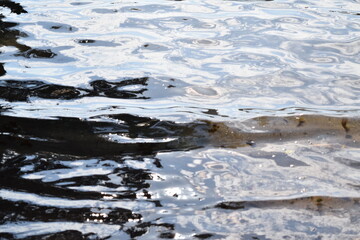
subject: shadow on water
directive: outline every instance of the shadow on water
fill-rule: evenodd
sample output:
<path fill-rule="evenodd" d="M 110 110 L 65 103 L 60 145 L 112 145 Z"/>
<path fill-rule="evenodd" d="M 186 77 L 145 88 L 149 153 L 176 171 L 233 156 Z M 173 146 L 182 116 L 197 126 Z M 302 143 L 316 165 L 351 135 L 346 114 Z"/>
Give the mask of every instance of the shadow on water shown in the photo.
<path fill-rule="evenodd" d="M 157 229 L 159 238 L 175 238 L 175 224 L 142 221 L 142 212 L 136 213 L 125 207 L 112 206 L 111 203 L 124 202 L 148 203 L 151 207 L 162 208 L 161 200 L 154 200 L 149 192 L 150 182 L 154 177 L 152 170 L 134 168 L 124 164 L 129 157 L 140 162 L 151 159 L 154 168 L 162 168 L 162 163 L 155 157 L 159 152 L 174 151 L 185 151 L 210 145 L 220 148 L 228 148 L 241 147 L 254 148 L 263 143 L 278 141 L 301 140 L 324 138 L 335 138 L 337 144 L 358 145 L 360 125 L 360 120 L 320 116 L 282 117 L 264 117 L 247 120 L 242 123 L 243 129 L 237 129 L 226 123 L 205 121 L 197 121 L 183 124 L 126 114 L 99 116 L 85 120 L 73 118 L 34 119 L 7 116 L 3 115 L 12 109 L 3 109 L 0 118 L 0 151 L 2 155 L 0 174 L 0 193 L 2 197 L 0 204 L 1 224 L 15 223 L 19 221 L 33 223 L 41 222 L 46 223 L 56 222 L 93 223 L 119 226 L 118 230 L 133 238 L 147 234 L 150 229 Z M 238 202 L 220 202 L 212 208 L 236 211 L 257 208 L 265 209 L 280 208 L 313 209 L 317 211 L 329 211 L 334 208 L 358 205 L 359 199 L 339 199 L 319 196 L 300 199 Z M 36 239 L 59 239 L 64 238 L 93 239 L 96 235 L 75 230 L 68 230 L 44 235 L 38 234 Z M 109 202 L 109 206 L 89 207 L 81 201 Z M 73 172 L 86 168 L 94 169 L 93 173 L 72 176 Z M 196 240 L 214 236 L 211 233 L 193 235 Z M 20 238 L 9 232 L 0 234 L 4 239 Z M 283 155 L 279 161 L 280 166 L 289 159 Z M 106 190 L 91 190 L 92 186 Z M 104 175 L 100 170 L 112 172 Z M 135 223 L 128 227 L 127 222 Z M 257 128 L 263 129 L 258 133 Z"/>
<path fill-rule="evenodd" d="M 0 80 L 0 97 L 10 102 L 19 101 L 28 101 L 30 97 L 36 97 L 44 99 L 53 99 L 70 100 L 85 97 L 91 97 L 100 96 L 110 98 L 140 99 L 148 99 L 142 94 L 148 89 L 146 89 L 148 78 L 144 77 L 145 78 L 137 78 L 124 80 L 117 82 L 111 82 L 104 80 L 96 80 L 89 83 L 92 89 L 78 88 L 69 86 L 50 84 L 40 81 L 30 81 Z M 136 90 L 122 90 L 121 88 L 127 86 L 142 86 L 143 88 Z"/>
<path fill-rule="evenodd" d="M 360 120 L 355 118 L 342 118 L 312 115 L 297 117 L 265 117 L 255 118 L 241 123 L 243 129 L 232 127 L 228 123 L 205 121 L 200 120 L 188 123 L 177 123 L 170 121 L 163 121 L 151 118 L 136 116 L 128 114 L 118 114 L 95 117 L 85 120 L 76 118 L 38 119 L 16 117 L 0 115 L 0 145 L 3 149 L 10 148 L 16 151 L 25 153 L 42 151 L 79 156 L 100 156 L 126 154 L 155 154 L 161 151 L 181 151 L 199 148 L 208 145 L 225 148 L 234 148 L 248 146 L 253 146 L 269 142 L 284 142 L 292 140 L 314 140 L 321 139 L 347 145 L 358 145 L 360 138 Z M 106 121 L 100 120 L 106 117 Z M 253 157 L 265 157 L 259 155 Z"/>
<path fill-rule="evenodd" d="M 32 164 L 32 169 L 27 174 L 50 171 L 72 170 L 66 163 L 76 162 L 80 160 L 92 162 L 93 158 L 81 158 L 74 156 L 62 155 L 51 153 L 17 154 L 8 150 L 3 153 L 2 158 L 0 183 L 1 193 L 8 190 L 15 193 L 27 193 L 38 197 L 35 199 L 27 198 L 25 194 L 23 198 L 17 199 L 3 197 L 0 201 L 0 224 L 8 224 L 20 222 L 28 222 L 31 229 L 31 223 L 41 222 L 45 225 L 52 222 L 60 224 L 64 222 L 89 224 L 90 223 L 118 226 L 117 230 L 123 232 L 132 238 L 144 235 L 151 228 L 161 230 L 160 237 L 165 234 L 173 236 L 174 225 L 166 223 L 157 223 L 142 221 L 142 213 L 135 213 L 127 208 L 113 207 L 86 207 L 91 200 L 98 203 L 107 202 L 114 203 L 124 201 L 142 201 L 136 196 L 139 192 L 144 195 L 152 207 L 163 207 L 158 200 L 151 200 L 151 196 L 146 189 L 150 187 L 148 181 L 152 179 L 151 172 L 147 170 L 137 169 L 124 166 L 114 168 L 112 174 L 122 181 L 114 181 L 108 176 L 99 174 L 68 178 L 45 182 L 41 179 L 30 179 L 22 177 L 24 168 Z M 103 239 L 92 233 L 84 233 L 74 230 L 60 231 L 48 234 L 36 234 L 30 237 L 20 237 L 2 230 L 0 234 L 1 239 Z M 126 157 L 113 155 L 111 163 L 105 158 L 98 158 L 97 162 L 101 165 L 109 167 L 110 164 L 123 164 Z M 76 190 L 76 187 L 85 187 L 94 186 L 107 188 L 106 192 Z M 147 155 L 136 158 L 141 162 L 145 157 L 149 158 L 154 156 Z M 154 164 L 157 168 L 162 166 L 155 158 Z M 134 223 L 130 226 L 124 226 L 129 222 Z M 76 206 L 67 206 L 71 204 Z"/>
<path fill-rule="evenodd" d="M 6 74 L 6 72 L 4 68 L 4 64 L 2 63 L 0 63 L 0 77 Z"/>
<path fill-rule="evenodd" d="M 2 20 L 6 17 L 0 14 L 0 30 L 1 34 L 0 43 L 0 47 L 4 46 L 15 47 L 20 53 L 15 54 L 15 56 L 22 56 L 28 58 L 52 58 L 57 55 L 49 49 L 34 49 L 26 45 L 19 43 L 18 40 L 20 38 L 29 36 L 27 34 L 16 29 L 13 28 L 19 24 L 12 22 L 7 22 Z M 2 0 L 0 3 L 0 7 L 4 7 L 10 9 L 12 13 L 19 14 L 27 13 L 27 11 L 18 3 L 8 0 Z M 3 63 L 0 63 L 0 76 L 4 75 L 6 72 L 3 67 Z"/>
<path fill-rule="evenodd" d="M 3 7 L 8 8 L 10 9 L 12 13 L 20 14 L 23 13 L 27 13 L 27 11 L 18 3 L 12 2 L 14 1 L 6 0 L 1 0 L 0 2 L 0 6 Z"/>
<path fill-rule="evenodd" d="M 74 118 L 60 118 L 56 120 L 36 119 L 21 118 L 5 116 L 0 116 L 1 145 L 7 148 L 11 148 L 19 152 L 45 151 L 80 156 L 97 156 L 125 154 L 129 153 L 142 154 L 152 154 L 162 151 L 168 151 L 192 149 L 203 146 L 197 142 L 202 139 L 202 134 L 197 133 L 208 127 L 206 123 L 175 124 L 175 122 L 161 121 L 143 117 L 138 117 L 126 114 L 120 114 L 109 117 L 115 120 L 124 122 L 119 124 L 110 122 L 86 121 Z"/>
<path fill-rule="evenodd" d="M 95 140 L 97 133 L 109 132 L 109 128 L 114 132 L 126 132 L 136 136 L 141 135 L 143 131 L 139 130 L 137 124 L 152 120 L 145 118 L 139 118 L 128 115 L 115 117 L 127 122 L 118 126 L 112 124 L 85 122 L 76 119 L 46 120 L 27 119 L 0 117 L 4 120 L 1 124 L 1 137 L 5 137 L 1 142 L 0 193 L 2 197 L 0 201 L 0 224 L 8 224 L 20 222 L 28 222 L 30 229 L 32 223 L 42 222 L 45 227 L 47 223 L 58 223 L 65 222 L 89 224 L 90 223 L 119 226 L 117 231 L 122 231 L 132 238 L 146 234 L 151 227 L 161 230 L 160 236 L 173 236 L 174 224 L 163 223 L 143 222 L 141 213 L 135 213 L 126 208 L 111 206 L 111 203 L 123 202 L 139 200 L 137 195 L 141 193 L 152 207 L 161 207 L 161 203 L 157 200 L 152 200 L 150 195 L 146 189 L 151 185 L 147 182 L 153 178 L 151 171 L 129 167 L 123 162 L 131 156 L 138 161 L 142 161 L 146 158 L 151 158 L 156 169 L 163 167 L 155 155 L 160 149 L 167 149 L 165 145 L 140 144 L 139 146 L 122 146 L 118 144 L 114 145 L 101 140 Z M 113 180 L 110 176 L 96 173 L 83 176 L 66 177 L 47 181 L 40 178 L 24 177 L 24 172 L 28 175 L 42 172 L 51 178 L 62 170 L 65 174 L 74 171 L 72 164 L 82 161 L 88 165 L 95 164 L 95 169 L 106 168 L 111 169 L 112 175 L 121 180 Z M 102 239 L 95 234 L 89 233 L 85 234 L 76 230 L 69 230 L 48 234 L 36 234 L 30 237 L 20 237 L 0 228 L 0 239 Z M 107 189 L 103 191 L 77 190 L 78 188 L 95 186 Z M 105 201 L 102 207 L 88 207 L 90 201 L 100 204 Z M 95 144 L 78 151 L 80 145 L 88 144 L 91 142 Z M 149 135 L 164 135 L 155 131 L 149 130 Z M 122 226 L 129 222 L 135 223 L 130 226 Z M 65 128 L 68 133 L 59 135 Z M 83 141 L 88 138 L 90 142 L 77 142 L 78 140 Z M 42 145 L 41 141 L 54 143 Z M 36 199 L 28 198 L 30 193 Z M 106 207 L 106 202 L 110 202 L 110 207 Z M 110 156 L 102 151 L 109 151 Z M 17 194 L 24 195 L 18 199 Z M 11 135 L 16 136 L 11 141 Z M 8 136 L 7 131 L 13 132 Z M 77 135 L 81 138 L 73 139 Z M 69 146 L 75 144 L 74 149 Z M 11 191 L 10 196 L 5 193 Z M 24 137 L 25 141 L 19 140 Z M 52 133 L 56 135 L 47 136 Z M 120 150 L 116 149 L 116 145 Z"/>
<path fill-rule="evenodd" d="M 146 89 L 148 78 L 144 77 L 145 78 L 139 78 L 123 80 L 118 82 L 111 82 L 104 80 L 97 80 L 90 82 L 91 89 L 85 89 L 46 83 L 41 81 L 34 81 L 30 80 L 26 81 L 6 80 L 0 80 L 0 97 L 10 102 L 17 101 L 28 101 L 29 97 L 37 97 L 47 99 L 64 99 L 68 100 L 91 96 L 102 96 L 110 98 L 144 99 L 148 99 L 142 94 L 148 89 Z M 34 49 L 23 44 L 18 43 L 18 39 L 22 37 L 27 37 L 27 34 L 13 28 L 19 24 L 15 23 L 2 21 L 5 17 L 0 14 L 0 30 L 1 34 L 0 41 L 0 46 L 9 46 L 17 48 L 20 53 L 16 53 L 15 56 L 20 56 L 28 58 L 52 58 L 57 55 L 49 49 Z M 20 4 L 9 1 L 1 1 L 0 6 L 10 8 L 11 12 L 16 14 L 27 13 Z M 138 90 L 121 90 L 122 87 L 131 86 L 137 86 L 135 85 L 144 87 Z M 0 62 L 0 76 L 6 75 L 6 70 L 3 63 Z M 56 29 L 60 28 L 62 26 L 52 26 Z"/>
<path fill-rule="evenodd" d="M 154 167 L 162 168 L 161 163 L 154 157 L 158 151 L 174 149 L 169 142 L 137 143 L 122 144 L 115 142 L 109 142 L 101 135 L 108 134 L 126 134 L 129 138 L 136 137 L 151 137 L 168 135 L 161 130 L 162 125 L 159 121 L 127 115 L 113 116 L 118 120 L 124 121 L 124 124 L 115 124 L 103 122 L 82 121 L 78 119 L 68 118 L 60 118 L 55 121 L 51 120 L 31 119 L 1 116 L 0 125 L 1 130 L 0 151 L 1 156 L 0 179 L 1 196 L 0 203 L 0 225 L 22 222 L 28 222 L 29 226 L 41 222 L 45 227 L 47 223 L 69 222 L 74 223 L 99 223 L 107 225 L 116 225 L 125 233 L 132 238 L 145 234 L 151 226 L 161 230 L 160 237 L 173 237 L 174 224 L 143 222 L 141 214 L 135 213 L 126 208 L 116 207 L 100 207 L 97 211 L 94 207 L 82 206 L 61 207 L 61 202 L 75 201 L 95 201 L 100 203 L 104 201 L 133 201 L 137 199 L 137 192 L 141 192 L 152 206 L 160 207 L 161 203 L 156 200 L 151 200 L 151 196 L 146 190 L 149 186 L 148 180 L 152 179 L 151 172 L 147 170 L 132 168 L 124 165 L 125 157 L 130 155 L 135 159 L 142 162 L 145 157 L 154 159 Z M 147 98 L 141 95 L 146 89 L 148 78 L 137 78 L 113 82 L 109 82 L 105 80 L 97 80 L 90 82 L 91 89 L 86 89 L 50 84 L 39 81 L 25 81 L 1 80 L 0 87 L 0 97 L 10 102 L 21 101 L 28 101 L 32 97 L 48 99 L 63 99 L 68 100 L 86 97 L 101 96 L 111 98 L 124 98 L 128 99 Z M 55 180 L 50 182 L 24 177 L 24 169 L 32 165 L 27 174 L 35 173 L 43 171 L 64 171 L 73 169 L 67 163 L 79 161 L 93 161 L 94 157 L 100 165 L 108 167 L 112 164 L 116 165 L 111 173 L 122 181 L 115 182 L 106 175 L 89 175 Z M 18 38 L 27 37 L 26 33 L 13 29 L 19 24 L 4 21 L 5 16 L 0 15 L 0 46 L 7 46 L 14 47 L 20 52 L 13 55 L 29 58 L 52 58 L 57 55 L 49 49 L 34 49 L 18 42 Z M 37 234 L 23 237 L 14 234 L 9 229 L 5 230 L 0 227 L 0 239 L 101 239 L 98 235 L 91 233 L 85 234 L 80 231 L 74 230 L 58 231 L 54 233 Z M 12 13 L 18 14 L 27 13 L 21 5 L 12 1 L 2 0 L 0 6 L 10 9 Z M 34 201 L 25 198 L 13 199 L 14 195 L 10 194 L 8 199 L 3 195 L 4 191 L 22 194 L 30 194 L 39 198 Z M 105 187 L 109 192 L 76 190 L 76 187 L 92 186 Z M 120 88 L 133 85 L 144 86 L 139 90 L 124 90 Z M 182 131 L 189 131 L 189 127 L 179 127 L 174 129 L 173 136 Z M 6 75 L 5 63 L 0 63 L 0 76 Z M 126 227 L 122 225 L 128 222 L 133 222 L 132 226 Z M 150 124 L 150 126 L 139 126 L 143 122 Z M 51 29 L 59 29 L 63 26 L 52 26 Z M 87 41 L 79 41 L 79 43 L 90 43 Z M 45 199 L 45 203 L 41 203 L 41 199 Z M 112 188 L 116 194 L 111 193 Z M 5 109 L 1 108 L 1 114 Z M 170 127 L 167 131 L 173 131 Z"/>
<path fill-rule="evenodd" d="M 254 159 L 261 158 L 272 159 L 279 167 L 298 166 L 303 167 L 309 165 L 285 153 L 267 152 L 259 150 L 259 146 L 269 143 L 281 143 L 294 140 L 326 143 L 359 148 L 360 136 L 360 120 L 355 118 L 343 118 L 314 115 L 286 117 L 260 117 L 237 123 L 215 122 L 204 120 L 182 123 L 126 114 L 104 115 L 87 119 L 56 117 L 49 119 L 39 119 L 10 116 L 11 110 L 0 106 L 0 239 L 106 239 L 95 234 L 94 226 L 109 227 L 106 237 L 114 232 L 121 232 L 133 239 L 144 235 L 154 228 L 158 238 L 175 238 L 175 223 L 156 221 L 162 218 L 151 221 L 144 220 L 145 210 L 163 207 L 162 199 L 158 200 L 149 191 L 151 182 L 154 178 L 155 169 L 163 169 L 163 164 L 156 156 L 163 152 L 185 152 L 190 150 L 210 147 L 217 148 L 250 148 L 255 150 L 248 155 Z M 10 102 L 29 101 L 33 98 L 67 100 L 89 97 L 101 97 L 125 99 L 147 99 L 143 94 L 147 89 L 148 77 L 117 81 L 95 80 L 89 83 L 90 88 L 80 88 L 47 83 L 42 81 L 34 81 L 0 80 L 0 98 Z M 359 198 L 337 198 L 322 196 L 310 196 L 303 198 L 272 200 L 236 201 L 226 201 L 202 208 L 200 212 L 216 209 L 223 211 L 249 211 L 254 208 L 265 209 L 302 209 L 325 212 L 343 208 L 350 209 L 359 209 Z M 0 46 L 13 46 L 20 52 L 14 55 L 35 58 L 52 58 L 57 55 L 50 50 L 34 49 L 17 41 L 27 34 L 13 28 L 19 24 L 3 21 L 4 16 L 0 16 Z M 1 0 L 0 6 L 10 9 L 13 14 L 27 13 L 20 4 L 9 1 Z M 83 224 L 75 230 L 63 230 L 59 227 L 54 231 L 41 230 L 31 233 L 31 229 L 46 229 L 52 223 L 59 225 L 66 223 L 76 227 L 78 223 Z M 138 162 L 151 161 L 152 169 L 131 167 L 125 163 L 129 159 Z M 224 237 L 213 233 L 194 233 L 194 239 L 215 239 Z M 98 42 L 88 39 L 78 40 L 78 44 L 98 44 L 108 46 L 108 42 Z M 268 239 L 264 235 L 244 234 L 241 239 Z M 68 25 L 56 26 L 46 22 L 52 29 L 70 29 Z M 6 75 L 5 63 L 0 63 L 0 76 Z M 360 167 L 346 159 L 337 159 L 356 168 Z M 218 115 L 216 108 L 203 113 L 210 115 Z M 93 224 L 90 231 L 81 231 L 86 224 Z M 139 90 L 123 90 L 129 86 L 137 86 Z M 18 230 L 22 222 L 26 230 Z"/>

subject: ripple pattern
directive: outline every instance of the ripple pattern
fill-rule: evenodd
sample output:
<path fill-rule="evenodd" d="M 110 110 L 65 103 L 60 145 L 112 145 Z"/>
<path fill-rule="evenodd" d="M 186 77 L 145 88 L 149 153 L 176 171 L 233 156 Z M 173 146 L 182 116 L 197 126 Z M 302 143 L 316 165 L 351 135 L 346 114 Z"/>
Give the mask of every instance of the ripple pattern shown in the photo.
<path fill-rule="evenodd" d="M 360 234 L 360 119 L 360 0 L 205 0 L 104 1 L 84 0 L 0 0 L 0 239 L 300 239 L 357 239 Z"/>

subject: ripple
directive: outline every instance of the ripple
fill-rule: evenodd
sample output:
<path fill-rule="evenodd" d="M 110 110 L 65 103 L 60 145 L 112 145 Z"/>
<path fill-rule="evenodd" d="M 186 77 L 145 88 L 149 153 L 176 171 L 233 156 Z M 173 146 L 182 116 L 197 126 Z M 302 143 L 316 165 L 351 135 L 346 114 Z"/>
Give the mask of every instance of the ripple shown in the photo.
<path fill-rule="evenodd" d="M 353 239 L 359 236 L 359 157 L 360 55 L 358 13 L 359 1 L 217 1 L 154 1 L 150 2 L 74 0 L 35 1 L 25 0 L 20 2 L 0 0 L 0 56 L 0 238 L 103 239 L 151 239 L 168 238 L 185 239 L 206 238 L 283 239 L 295 236 L 300 239 L 319 236 L 328 239 Z"/>
<path fill-rule="evenodd" d="M 213 97 L 218 95 L 217 91 L 215 89 L 203 87 L 190 87 L 192 88 L 188 88 L 188 92 L 189 94 L 193 94 L 201 96 L 208 96 Z"/>
<path fill-rule="evenodd" d="M 298 24 L 302 24 L 304 23 L 304 19 L 300 18 L 292 17 L 281 17 L 283 18 L 278 18 L 278 21 L 281 22 L 285 23 Z"/>
<path fill-rule="evenodd" d="M 93 2 L 71 2 L 70 4 L 74 6 L 85 5 L 91 4 Z"/>
<path fill-rule="evenodd" d="M 113 42 L 107 41 L 96 40 L 88 39 L 78 39 L 80 40 L 75 40 L 77 43 L 86 45 L 91 46 L 98 46 L 113 47 L 120 46 L 122 45 Z"/>
<path fill-rule="evenodd" d="M 311 57 L 313 58 L 309 58 L 309 61 L 317 63 L 335 63 L 339 61 L 340 60 L 334 57 L 333 58 L 329 57 Z"/>
<path fill-rule="evenodd" d="M 166 13 L 178 10 L 176 6 L 167 6 L 163 4 L 150 4 L 148 5 L 138 5 L 134 6 L 124 7 L 119 10 L 121 12 L 131 12 L 136 11 L 140 13 L 152 13 L 157 14 L 162 13 Z"/>
<path fill-rule="evenodd" d="M 62 222 L 27 222 L 23 221 L 22 223 L 14 223 L 6 224 L 1 226 L 0 231 L 4 232 L 4 231 L 13 233 L 16 237 L 21 238 L 37 235 L 47 235 L 51 237 L 72 237 L 76 238 L 83 237 L 82 234 L 89 236 L 90 232 L 90 236 L 95 232 L 96 236 L 103 237 L 108 237 L 110 232 L 111 233 L 115 232 L 119 228 L 115 225 L 101 225 L 94 223 L 90 223 L 85 225 L 81 223 L 76 223 L 70 222 L 66 223 Z M 32 230 L 30 234 L 28 230 L 29 226 Z M 60 231 L 60 234 L 50 234 L 48 233 L 55 233 Z M 68 231 L 72 229 L 74 231 Z"/>
<path fill-rule="evenodd" d="M 78 29 L 77 28 L 70 25 L 61 23 L 53 22 L 38 22 L 39 25 L 43 25 L 43 27 L 50 31 L 56 32 L 69 33 L 78 31 Z"/>
<path fill-rule="evenodd" d="M 207 45 L 214 46 L 218 45 L 218 42 L 213 40 L 205 39 L 197 39 L 193 41 L 194 44 L 199 45 L 204 45 L 209 46 Z"/>
<path fill-rule="evenodd" d="M 111 14 L 116 13 L 119 11 L 115 9 L 93 9 L 92 11 L 99 14 Z"/>

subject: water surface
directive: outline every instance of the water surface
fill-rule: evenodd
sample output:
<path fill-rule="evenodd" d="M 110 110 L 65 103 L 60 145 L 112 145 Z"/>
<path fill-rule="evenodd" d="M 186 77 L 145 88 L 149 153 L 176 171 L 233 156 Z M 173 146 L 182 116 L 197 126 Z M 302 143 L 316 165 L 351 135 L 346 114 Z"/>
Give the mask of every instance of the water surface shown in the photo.
<path fill-rule="evenodd" d="M 356 239 L 360 234 L 360 119 L 360 4 L 359 0 L 323 1 L 276 0 L 272 1 L 189 0 L 179 1 L 83 1 L 3 0 L 0 6 L 0 239 L 305 239 Z"/>

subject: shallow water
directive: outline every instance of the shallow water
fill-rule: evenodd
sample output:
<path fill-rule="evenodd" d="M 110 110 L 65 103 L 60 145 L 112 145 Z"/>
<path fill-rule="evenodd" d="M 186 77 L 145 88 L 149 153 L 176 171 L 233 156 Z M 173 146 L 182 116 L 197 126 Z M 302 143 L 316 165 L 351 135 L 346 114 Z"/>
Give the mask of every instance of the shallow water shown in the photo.
<path fill-rule="evenodd" d="M 300 1 L 296 0 L 252 1 L 197 0 L 173 1 L 47 1 L 37 0 L 11 1 L 0 1 L 0 173 L 0 239 L 323 239 L 357 239 L 360 234 L 360 96 L 360 0 L 329 1 Z"/>

